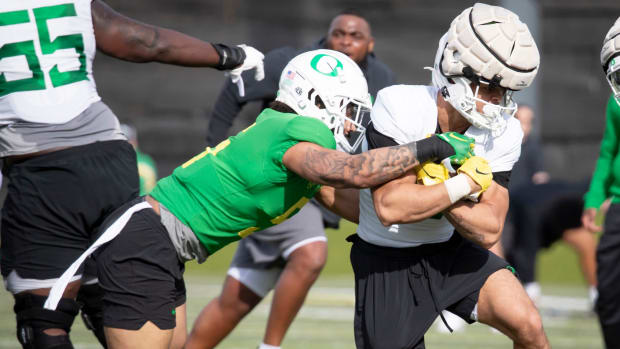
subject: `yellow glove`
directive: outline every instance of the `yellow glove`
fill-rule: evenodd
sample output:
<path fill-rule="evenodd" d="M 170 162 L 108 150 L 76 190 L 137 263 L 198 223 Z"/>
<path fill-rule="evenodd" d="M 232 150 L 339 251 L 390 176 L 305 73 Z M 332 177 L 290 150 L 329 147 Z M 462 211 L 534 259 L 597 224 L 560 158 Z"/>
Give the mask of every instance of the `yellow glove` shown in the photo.
<path fill-rule="evenodd" d="M 457 173 L 464 173 L 467 175 L 483 189 L 478 193 L 484 193 L 490 185 L 492 181 L 493 177 L 491 169 L 486 159 L 477 156 L 473 156 L 468 159 L 458 168 Z"/>
<path fill-rule="evenodd" d="M 450 177 L 449 173 L 445 166 L 441 164 L 437 164 L 431 161 L 427 161 L 416 168 L 417 182 L 422 184 L 426 186 L 441 183 Z"/>

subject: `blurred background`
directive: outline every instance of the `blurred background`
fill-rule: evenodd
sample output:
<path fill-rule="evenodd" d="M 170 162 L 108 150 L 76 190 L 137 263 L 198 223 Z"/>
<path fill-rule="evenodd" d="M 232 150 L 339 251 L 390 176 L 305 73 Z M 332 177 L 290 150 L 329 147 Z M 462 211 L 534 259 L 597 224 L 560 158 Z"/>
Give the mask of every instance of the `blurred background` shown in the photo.
<path fill-rule="evenodd" d="M 413 0 L 317 0 L 313 1 L 245 0 L 177 0 L 173 1 L 149 0 L 108 0 L 109 4 L 119 12 L 143 21 L 179 30 L 209 41 L 237 44 L 246 43 L 265 52 L 283 46 L 303 47 L 311 44 L 326 34 L 330 19 L 342 9 L 352 7 L 359 9 L 370 21 L 376 42 L 375 54 L 396 73 L 398 84 L 426 84 L 430 82 L 430 73 L 422 68 L 432 65 L 439 38 L 448 28 L 451 20 L 474 1 L 450 0 L 431 1 Z M 604 127 L 605 104 L 610 93 L 598 60 L 603 37 L 620 13 L 620 0 L 505 0 L 486 2 L 507 7 L 520 15 L 534 34 L 541 53 L 541 66 L 534 85 L 514 98 L 532 105 L 537 115 L 534 135 L 542 141 L 547 169 L 554 179 L 579 179 L 590 175 L 593 169 Z M 134 124 L 139 132 L 141 150 L 153 156 L 157 163 L 160 176 L 168 175 L 179 164 L 204 148 L 206 131 L 213 104 L 225 79 L 222 73 L 210 69 L 184 68 L 155 64 L 135 65 L 98 55 L 95 60 L 95 76 L 100 95 L 122 121 Z M 231 134 L 243 129 L 260 108 L 258 104 L 246 107 L 235 123 Z"/>

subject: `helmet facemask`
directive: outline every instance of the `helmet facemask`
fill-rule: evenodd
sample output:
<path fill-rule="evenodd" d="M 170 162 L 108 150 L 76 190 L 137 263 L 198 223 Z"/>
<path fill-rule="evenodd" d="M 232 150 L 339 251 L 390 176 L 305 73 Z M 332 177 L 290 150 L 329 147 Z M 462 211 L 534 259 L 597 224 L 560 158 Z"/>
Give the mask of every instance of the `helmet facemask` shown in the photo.
<path fill-rule="evenodd" d="M 456 110 L 474 126 L 480 128 L 490 130 L 494 137 L 499 135 L 505 131 L 507 116 L 513 116 L 517 109 L 517 105 L 512 98 L 513 91 L 500 87 L 496 82 L 486 80 L 476 76 L 469 78 L 462 76 L 457 77 L 449 77 L 455 84 L 447 89 L 449 96 L 443 96 Z M 501 89 L 504 91 L 500 102 L 496 104 L 478 97 L 481 86 L 491 89 Z M 482 103 L 482 109 L 478 112 L 477 102 Z"/>
<path fill-rule="evenodd" d="M 352 153 L 358 148 L 362 141 L 366 130 L 365 126 L 370 119 L 370 112 L 371 106 L 365 101 L 358 100 L 347 96 L 326 96 L 324 98 L 312 88 L 309 98 L 315 106 L 312 117 L 318 117 L 333 131 L 338 149 L 345 152 Z M 328 101 L 325 104 L 324 100 Z"/>
<path fill-rule="evenodd" d="M 600 61 L 604 71 L 607 80 L 613 92 L 616 101 L 620 106 L 620 16 L 611 28 L 610 28 L 603 41 L 603 45 L 601 50 Z"/>
<path fill-rule="evenodd" d="M 341 99 L 340 106 L 337 114 L 341 121 L 333 130 L 336 142 L 339 149 L 348 153 L 354 152 L 362 142 L 366 129 L 363 125 L 367 125 L 370 119 L 370 114 L 371 106 L 364 101 L 361 101 L 347 97 L 336 97 Z"/>
<path fill-rule="evenodd" d="M 606 73 L 606 78 L 613 92 L 616 103 L 620 106 L 620 54 L 618 57 L 612 58 L 608 66 Z M 615 59 L 619 59 L 618 63 Z"/>

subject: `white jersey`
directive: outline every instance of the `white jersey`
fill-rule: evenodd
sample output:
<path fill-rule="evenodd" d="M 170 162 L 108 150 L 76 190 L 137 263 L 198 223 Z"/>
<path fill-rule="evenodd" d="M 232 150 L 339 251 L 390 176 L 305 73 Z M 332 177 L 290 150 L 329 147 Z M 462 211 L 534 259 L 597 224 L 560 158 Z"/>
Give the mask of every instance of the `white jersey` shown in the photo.
<path fill-rule="evenodd" d="M 380 90 L 370 116 L 374 127 L 380 133 L 393 139 L 399 144 L 407 143 L 420 140 L 435 132 L 437 128 L 437 88 L 430 86 L 396 85 Z M 383 226 L 376 215 L 370 189 L 360 190 L 360 221 L 357 232 L 362 239 L 376 245 L 392 247 L 412 247 L 428 243 L 437 243 L 449 240 L 455 229 L 443 215 L 439 218 L 430 218 L 416 223 L 404 224 L 395 224 L 388 227 Z M 464 134 L 475 139 L 475 154 L 485 158 L 489 163 L 493 172 L 510 171 L 520 155 L 523 134 L 519 121 L 507 115 L 507 128 L 500 136 L 493 138 L 491 132 L 471 126 Z M 368 150 L 367 141 L 363 142 L 363 151 Z"/>
<path fill-rule="evenodd" d="M 1 0 L 0 5 L 0 126 L 20 122 L 51 124 L 65 123 L 78 115 L 93 103 L 100 100 L 92 74 L 92 62 L 94 58 L 96 46 L 91 15 L 91 0 Z"/>

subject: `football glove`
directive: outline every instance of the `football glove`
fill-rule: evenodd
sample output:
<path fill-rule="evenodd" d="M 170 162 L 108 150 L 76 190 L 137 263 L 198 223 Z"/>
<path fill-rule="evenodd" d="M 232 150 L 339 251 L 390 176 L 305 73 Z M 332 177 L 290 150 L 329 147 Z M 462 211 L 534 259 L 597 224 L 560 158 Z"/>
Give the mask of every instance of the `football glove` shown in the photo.
<path fill-rule="evenodd" d="M 245 53 L 245 58 L 240 66 L 225 73 L 230 77 L 232 82 L 236 84 L 238 88 L 239 94 L 242 98 L 245 94 L 244 83 L 241 75 L 243 71 L 255 69 L 254 78 L 258 81 L 263 80 L 265 75 L 264 70 L 264 63 L 263 65 L 264 56 L 261 52 L 250 46 L 244 45 L 238 45 Z"/>
<path fill-rule="evenodd" d="M 468 159 L 458 168 L 457 173 L 464 173 L 467 175 L 482 188 L 478 195 L 478 196 L 482 193 L 487 190 L 491 183 L 493 178 L 491 168 L 486 159 L 477 156 L 473 156 Z"/>
<path fill-rule="evenodd" d="M 447 159 L 447 163 L 454 165 L 461 165 L 465 160 L 474 155 L 473 152 L 475 140 L 473 138 L 465 136 L 455 132 L 446 132 L 448 133 L 437 134 L 416 142 L 418 162 L 423 163 L 429 160 L 434 161 L 440 161 Z"/>
<path fill-rule="evenodd" d="M 474 155 L 473 150 L 475 146 L 475 141 L 473 138 L 462 135 L 456 132 L 448 132 L 437 135 L 437 137 L 446 142 L 452 147 L 454 151 L 454 155 L 446 157 L 440 157 L 441 160 L 448 159 L 451 165 L 461 165 L 468 159 Z"/>
<path fill-rule="evenodd" d="M 426 186 L 441 183 L 450 177 L 447 169 L 441 164 L 437 164 L 431 161 L 428 161 L 416 167 L 417 182 Z"/>

